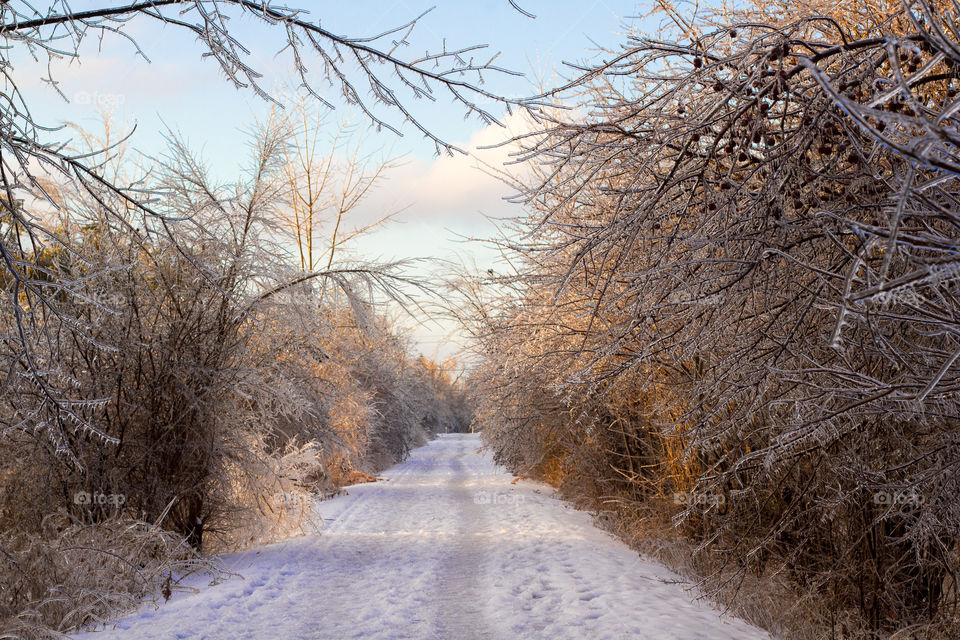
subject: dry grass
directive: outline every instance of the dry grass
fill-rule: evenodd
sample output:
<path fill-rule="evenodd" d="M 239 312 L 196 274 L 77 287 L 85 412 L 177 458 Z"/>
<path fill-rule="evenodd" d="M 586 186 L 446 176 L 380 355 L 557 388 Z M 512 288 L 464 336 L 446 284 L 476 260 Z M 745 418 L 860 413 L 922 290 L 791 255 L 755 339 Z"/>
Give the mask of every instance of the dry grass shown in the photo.
<path fill-rule="evenodd" d="M 143 599 L 168 597 L 186 576 L 200 572 L 216 575 L 218 570 L 211 561 L 198 556 L 184 540 L 149 523 L 127 519 L 117 519 L 95 524 L 84 524 L 71 521 L 61 515 L 45 518 L 40 535 L 5 533 L 0 539 L 0 638 L 23 639 L 61 637 L 73 629 L 100 624 L 138 605 Z"/>
<path fill-rule="evenodd" d="M 564 492 L 578 508 L 593 511 L 595 524 L 615 535 L 639 553 L 664 565 L 694 583 L 701 597 L 713 602 L 726 613 L 742 619 L 771 633 L 773 637 L 785 640 L 957 640 L 960 636 L 960 615 L 946 607 L 935 623 L 906 626 L 887 636 L 881 636 L 867 630 L 857 610 L 831 611 L 823 594 L 814 591 L 802 592 L 781 572 L 767 570 L 761 575 L 736 570 L 725 563 L 722 554 L 705 554 L 679 532 L 671 520 L 669 507 L 662 505 L 633 505 L 628 509 L 583 496 L 574 496 Z"/>

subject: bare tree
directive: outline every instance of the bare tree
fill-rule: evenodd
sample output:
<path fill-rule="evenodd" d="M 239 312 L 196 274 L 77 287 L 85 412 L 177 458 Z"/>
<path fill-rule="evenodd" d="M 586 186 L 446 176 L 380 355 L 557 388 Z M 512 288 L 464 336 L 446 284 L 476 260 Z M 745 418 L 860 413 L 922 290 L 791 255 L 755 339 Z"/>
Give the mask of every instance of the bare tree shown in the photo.
<path fill-rule="evenodd" d="M 789 575 L 803 593 L 831 594 L 832 615 L 854 609 L 872 633 L 948 615 L 955 598 L 958 516 L 958 322 L 957 219 L 956 15 L 936 2 L 916 2 L 853 29 L 829 17 L 679 26 L 689 40 L 673 41 L 638 37 L 566 86 L 570 90 L 592 83 L 582 95 L 587 115 L 555 113 L 550 125 L 520 139 L 539 176 L 517 197 L 532 209 L 515 236 L 502 241 L 518 267 L 501 308 L 491 308 L 477 332 L 489 354 L 486 415 L 505 460 L 528 465 L 561 460 L 566 470 L 580 465 L 610 501 L 633 513 L 677 490 L 726 499 L 688 504 L 681 514 L 684 530 L 700 547 L 715 586 L 747 573 Z M 534 382 L 528 372 L 534 365 L 545 370 Z"/>
<path fill-rule="evenodd" d="M 325 133 L 323 114 L 301 100 L 287 117 L 296 142 L 290 145 L 285 171 L 290 193 L 290 211 L 280 212 L 299 253 L 300 268 L 305 272 L 332 268 L 339 249 L 354 239 L 390 219 L 397 212 L 386 212 L 374 221 L 351 226 L 350 215 L 396 164 L 394 160 L 373 158 L 375 154 L 360 155 L 361 142 L 349 141 L 355 130 L 347 123 L 341 123 L 327 142 L 321 140 Z"/>
<path fill-rule="evenodd" d="M 391 265 L 353 264 L 303 271 L 296 248 L 285 242 L 281 216 L 291 199 L 287 160 L 291 132 L 276 119 L 257 133 L 250 170 L 229 185 L 211 182 L 202 163 L 175 137 L 163 164 L 150 168 L 143 184 L 166 195 L 157 208 L 168 218 L 182 218 L 172 239 L 157 218 L 133 209 L 127 218 L 103 211 L 103 203 L 85 191 L 60 189 L 57 231 L 71 251 L 49 251 L 41 266 L 46 277 L 63 283 L 86 282 L 84 290 L 57 300 L 59 310 L 83 330 L 47 326 L 50 342 L 33 344 L 30 356 L 53 367 L 46 373 L 50 385 L 99 402 L 76 403 L 69 408 L 98 431 L 68 430 L 62 434 L 30 432 L 20 420 L 42 405 L 28 375 L 15 376 L 0 408 L 3 445 L 0 451 L 0 589 L 0 633 L 40 637 L 104 619 L 143 597 L 169 594 L 185 571 L 211 568 L 198 552 L 237 549 L 309 528 L 313 500 L 399 460 L 438 428 L 436 416 L 454 412 L 459 396 L 452 386 L 428 377 L 408 353 L 409 346 L 371 302 L 372 290 L 403 300 L 391 287 L 407 282 Z M 91 501 L 88 496 L 110 496 L 110 501 Z"/>
<path fill-rule="evenodd" d="M 51 268 L 50 260 L 63 254 L 96 266 L 98 255 L 82 255 L 55 224 L 57 199 L 48 186 L 69 184 L 97 204 L 100 217 L 112 217 L 132 233 L 132 243 L 146 243 L 146 234 L 163 233 L 175 238 L 193 208 L 171 214 L 161 191 L 147 189 L 139 180 L 117 181 L 107 171 L 116 151 L 114 147 L 81 151 L 69 149 L 35 119 L 26 96 L 19 90 L 14 55 L 25 50 L 36 57 L 80 59 L 83 42 L 97 38 L 127 39 L 136 54 L 145 56 L 130 36 L 130 25 L 150 22 L 195 34 L 205 57 L 213 59 L 233 85 L 274 101 L 261 85 L 262 75 L 249 64 L 250 51 L 231 29 L 231 19 L 252 18 L 267 32 L 279 32 L 303 91 L 324 106 L 333 106 L 321 97 L 324 87 L 331 87 L 378 128 L 398 133 L 404 121 L 433 142 L 438 151 L 458 151 L 423 123 L 412 105 L 420 100 L 436 101 L 442 94 L 483 122 L 497 121 L 488 105 L 519 106 L 520 102 L 503 99 L 482 86 L 487 74 L 511 73 L 494 65 L 495 56 L 480 58 L 484 47 L 479 45 L 404 56 L 409 35 L 424 16 L 383 33 L 360 37 L 335 34 L 302 9 L 244 0 L 165 0 L 102 6 L 80 11 L 60 0 L 41 10 L 21 1 L 0 4 L 0 32 L 6 44 L 0 64 L 6 85 L 0 110 L 0 249 L 3 327 L 0 393 L 8 399 L 13 388 L 36 399 L 32 409 L 15 412 L 10 422 L 20 428 L 46 432 L 60 447 L 76 429 L 112 440 L 79 410 L 104 399 L 77 397 L 58 376 L 56 346 L 62 331 L 83 333 L 88 329 L 63 306 L 64 299 L 92 297 L 98 275 L 123 266 L 104 262 L 81 278 L 63 281 L 63 272 Z M 346 202 L 358 194 L 348 191 L 343 194 Z M 364 176 L 353 187 L 370 182 Z M 46 78 L 56 88 L 56 77 Z"/>

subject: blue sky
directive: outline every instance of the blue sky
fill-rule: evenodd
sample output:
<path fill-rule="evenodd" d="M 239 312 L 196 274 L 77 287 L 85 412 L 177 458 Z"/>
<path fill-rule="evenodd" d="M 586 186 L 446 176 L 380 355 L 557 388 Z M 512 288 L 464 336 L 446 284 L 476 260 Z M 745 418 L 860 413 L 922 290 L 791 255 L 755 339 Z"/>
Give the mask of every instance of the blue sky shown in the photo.
<path fill-rule="evenodd" d="M 52 122 L 68 119 L 95 127 L 98 117 L 96 101 L 115 104 L 119 118 L 138 124 L 137 146 L 152 151 L 163 146 L 158 133 L 166 124 L 204 143 L 216 164 L 229 168 L 229 158 L 236 158 L 238 132 L 266 113 L 270 106 L 250 92 L 237 91 L 225 80 L 213 61 L 201 59 L 202 47 L 185 31 L 140 18 L 126 28 L 151 62 L 136 57 L 133 45 L 117 37 L 108 37 L 101 47 L 95 38 L 88 38 L 80 63 L 54 65 L 62 89 L 74 104 L 67 105 L 50 89 L 41 89 L 38 81 L 46 64 L 30 65 L 23 55 L 18 62 L 18 80 L 38 89 L 33 107 L 40 118 Z M 563 61 L 581 61 L 594 56 L 595 42 L 612 48 L 620 42 L 621 22 L 637 12 L 649 11 L 649 5 L 610 0 L 563 1 L 525 0 L 519 4 L 538 17 L 530 20 L 514 10 L 506 0 L 420 2 L 416 0 L 353 0 L 320 8 L 318 3 L 305 4 L 311 17 L 336 34 L 373 35 L 402 24 L 433 7 L 419 23 L 403 53 L 410 55 L 439 50 L 445 40 L 449 47 L 482 44 L 488 47 L 477 58 L 499 53 L 496 64 L 527 75 L 520 79 L 490 73 L 485 86 L 500 94 L 514 96 L 529 95 L 540 79 L 550 83 Z M 290 56 L 276 53 L 283 43 L 276 32 L 256 20 L 240 17 L 230 26 L 251 52 L 249 64 L 265 75 L 262 86 L 273 90 L 291 79 Z M 426 110 L 431 128 L 447 139 L 465 141 L 482 125 L 477 119 L 463 120 L 463 112 L 440 94 L 437 105 Z M 431 158 L 434 148 L 406 126 L 401 139 L 385 134 L 382 140 L 403 152 Z M 70 4 L 76 11 L 109 4 L 87 0 Z"/>
<path fill-rule="evenodd" d="M 70 121 L 95 131 L 99 126 L 99 105 L 110 105 L 115 121 L 137 129 L 131 146 L 149 155 L 163 151 L 162 130 L 168 127 L 181 133 L 207 158 L 217 176 L 227 181 L 237 172 L 247 144 L 243 132 L 268 113 L 271 106 L 251 93 L 233 89 L 213 61 L 201 59 L 202 48 L 190 34 L 141 19 L 127 27 L 151 63 L 137 57 L 133 45 L 119 38 L 88 39 L 80 64 L 55 63 L 54 74 L 71 103 L 66 103 L 40 80 L 47 63 L 35 64 L 22 56 L 15 60 L 18 83 L 30 96 L 35 117 L 50 125 Z M 649 12 L 651 4 L 612 0 L 519 0 L 520 6 L 538 17 L 530 20 L 513 9 L 507 0 L 452 1 L 384 0 L 353 0 L 335 3 L 301 2 L 313 19 L 332 32 L 354 36 L 370 36 L 402 24 L 434 7 L 419 23 L 401 56 L 413 56 L 447 47 L 488 44 L 478 58 L 500 53 L 495 64 L 526 74 L 523 78 L 487 75 L 485 88 L 501 95 L 524 96 L 535 92 L 540 81 L 551 86 L 564 71 L 562 63 L 595 59 L 597 46 L 616 48 L 632 16 Z M 479 246 L 459 241 L 459 236 L 489 236 L 494 230 L 492 219 L 516 215 L 517 211 L 502 201 L 507 189 L 477 170 L 475 159 L 436 157 L 433 146 L 408 125 L 400 138 L 386 131 L 365 138 L 364 146 L 381 147 L 392 156 L 403 156 L 403 166 L 391 173 L 358 216 L 357 224 L 390 210 L 406 206 L 396 223 L 356 242 L 353 255 L 366 258 L 434 257 L 473 263 L 484 269 L 495 264 L 495 254 Z M 277 33 L 262 23 L 240 17 L 230 28 L 251 51 L 249 64 L 265 75 L 261 85 L 273 91 L 291 82 L 290 56 L 276 53 L 283 43 Z M 445 139 L 464 146 L 496 142 L 504 133 L 475 119 L 464 120 L 464 111 L 441 94 L 436 104 L 411 103 L 431 130 Z M 449 326 L 432 325 L 415 329 L 417 342 L 427 356 L 446 357 L 457 348 L 448 340 Z M 363 125 L 360 115 L 339 107 L 330 122 L 347 119 Z M 74 10 L 105 6 L 106 2 L 72 2 Z M 642 23 L 656 25 L 657 18 Z"/>

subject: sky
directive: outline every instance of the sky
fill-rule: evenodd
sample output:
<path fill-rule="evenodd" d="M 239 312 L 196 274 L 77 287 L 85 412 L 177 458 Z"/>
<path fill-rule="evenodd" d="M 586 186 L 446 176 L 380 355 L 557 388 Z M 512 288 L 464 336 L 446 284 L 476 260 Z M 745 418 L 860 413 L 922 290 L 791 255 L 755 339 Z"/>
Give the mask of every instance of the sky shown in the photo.
<path fill-rule="evenodd" d="M 242 168 L 253 123 L 266 118 L 273 106 L 250 91 L 235 88 L 190 33 L 146 19 L 127 22 L 124 30 L 137 44 L 119 37 L 87 38 L 79 61 L 54 60 L 49 67 L 68 103 L 45 81 L 48 59 L 14 58 L 18 87 L 30 97 L 34 118 L 50 126 L 71 121 L 94 132 L 101 127 L 102 110 L 108 110 L 115 125 L 135 129 L 129 144 L 148 157 L 162 153 L 165 146 L 163 131 L 175 131 L 201 152 L 217 178 L 228 182 Z M 511 190 L 479 167 L 482 162 L 494 166 L 508 159 L 504 150 L 480 151 L 476 147 L 498 143 L 523 124 L 515 117 L 505 118 L 501 105 L 487 105 L 507 127 L 489 126 L 476 118 L 464 118 L 464 110 L 438 91 L 436 103 L 407 100 L 425 126 L 442 138 L 473 153 L 451 157 L 437 154 L 434 146 L 409 125 L 400 127 L 401 137 L 387 131 L 365 131 L 366 120 L 329 91 L 322 94 L 338 107 L 326 117 L 329 128 L 348 121 L 359 134 L 353 143 L 370 156 L 397 158 L 396 165 L 352 216 L 355 226 L 399 210 L 392 222 L 355 241 L 348 255 L 363 259 L 437 258 L 485 269 L 496 267 L 497 253 L 480 243 L 463 240 L 494 235 L 497 220 L 520 214 L 518 207 L 503 200 Z M 500 95 L 519 97 L 535 94 L 540 86 L 552 86 L 571 71 L 563 65 L 599 59 L 598 47 L 615 48 L 622 42 L 628 25 L 656 25 L 658 18 L 636 18 L 651 11 L 651 1 L 587 0 L 518 0 L 517 4 L 537 18 L 525 17 L 505 0 L 352 0 L 348 2 L 325 3 L 301 1 L 287 3 L 309 9 L 304 17 L 339 35 L 372 36 L 408 22 L 427 11 L 397 55 L 409 58 L 427 51 L 481 44 L 488 46 L 474 55 L 484 61 L 498 53 L 494 63 L 524 76 L 485 75 L 483 88 Z M 250 50 L 246 63 L 263 75 L 260 85 L 287 104 L 293 76 L 290 52 L 282 52 L 282 35 L 268 25 L 240 16 L 230 24 L 231 33 Z M 416 345 L 426 356 L 441 359 L 454 355 L 464 341 L 443 321 L 412 327 Z M 70 4 L 74 10 L 102 7 L 111 3 L 86 0 Z M 445 269 L 434 264 L 415 267 L 421 275 Z M 380 111 L 393 126 L 402 124 L 397 114 Z M 305 60 L 309 69 L 316 70 L 315 60 Z"/>

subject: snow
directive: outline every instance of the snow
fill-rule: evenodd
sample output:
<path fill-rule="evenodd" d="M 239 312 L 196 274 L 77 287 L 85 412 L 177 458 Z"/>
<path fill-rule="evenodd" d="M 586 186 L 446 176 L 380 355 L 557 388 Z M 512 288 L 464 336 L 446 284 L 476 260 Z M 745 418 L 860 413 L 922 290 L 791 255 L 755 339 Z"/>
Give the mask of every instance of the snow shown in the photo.
<path fill-rule="evenodd" d="M 475 434 L 442 435 L 384 474 L 385 481 L 350 487 L 347 494 L 316 505 L 326 524 L 320 533 L 221 558 L 226 568 L 240 575 L 210 586 L 198 581 L 196 593 L 176 592 L 168 603 L 147 606 L 102 632 L 76 634 L 76 639 L 316 639 L 383 638 L 439 639 L 504 638 L 699 640 L 759 640 L 771 637 L 765 632 L 721 613 L 696 595 L 678 575 L 639 556 L 614 537 L 592 525 L 590 516 L 555 498 L 550 487 L 525 480 L 512 484 L 512 477 L 495 466 Z"/>

